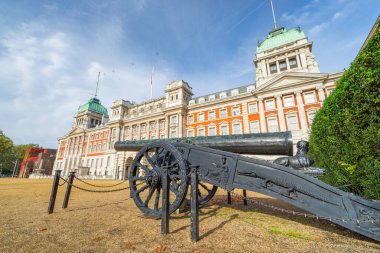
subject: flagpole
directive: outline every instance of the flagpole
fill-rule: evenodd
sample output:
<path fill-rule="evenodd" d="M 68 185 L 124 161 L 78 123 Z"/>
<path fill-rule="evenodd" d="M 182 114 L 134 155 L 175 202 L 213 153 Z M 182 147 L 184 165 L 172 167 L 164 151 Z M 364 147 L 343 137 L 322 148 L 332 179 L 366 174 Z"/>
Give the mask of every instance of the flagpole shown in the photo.
<path fill-rule="evenodd" d="M 150 101 L 152 98 L 152 94 L 153 96 L 152 92 L 153 94 L 153 80 L 154 66 L 152 69 L 151 75 L 150 90 Z"/>

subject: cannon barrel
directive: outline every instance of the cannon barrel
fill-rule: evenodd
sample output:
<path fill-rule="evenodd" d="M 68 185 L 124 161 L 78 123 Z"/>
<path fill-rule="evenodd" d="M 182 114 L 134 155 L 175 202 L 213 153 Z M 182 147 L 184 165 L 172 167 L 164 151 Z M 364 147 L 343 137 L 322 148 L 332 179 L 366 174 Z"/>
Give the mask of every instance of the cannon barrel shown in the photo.
<path fill-rule="evenodd" d="M 114 148 L 118 151 L 139 151 L 141 148 L 150 143 L 163 141 L 172 143 L 181 142 L 185 142 L 205 147 L 231 152 L 242 154 L 263 155 L 286 155 L 290 156 L 293 155 L 293 145 L 291 131 L 286 132 L 267 133 L 251 134 L 246 134 L 230 135 L 218 136 L 196 137 L 162 139 L 122 141 L 116 142 Z"/>

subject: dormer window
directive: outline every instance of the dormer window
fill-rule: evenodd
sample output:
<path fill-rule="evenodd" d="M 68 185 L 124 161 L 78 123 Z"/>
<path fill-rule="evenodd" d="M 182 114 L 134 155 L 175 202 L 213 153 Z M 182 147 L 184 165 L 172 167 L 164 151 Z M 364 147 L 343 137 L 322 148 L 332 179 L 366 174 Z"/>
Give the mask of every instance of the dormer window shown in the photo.
<path fill-rule="evenodd" d="M 220 95 L 220 99 L 226 98 L 227 96 L 226 92 L 221 92 L 223 93 L 220 93 L 219 97 Z"/>
<path fill-rule="evenodd" d="M 205 98 L 203 97 L 202 97 L 198 99 L 199 104 L 200 103 L 204 103 L 205 102 Z"/>
<path fill-rule="evenodd" d="M 190 100 L 189 103 L 189 105 L 194 105 L 195 104 L 195 100 Z"/>
<path fill-rule="evenodd" d="M 297 66 L 297 63 L 296 58 L 290 58 L 289 61 L 289 65 L 291 69 L 294 68 L 298 67 Z"/>
<path fill-rule="evenodd" d="M 231 96 L 235 96 L 239 94 L 239 90 L 237 89 L 235 89 L 231 91 Z"/>
<path fill-rule="evenodd" d="M 269 65 L 270 71 L 271 74 L 276 73 L 277 73 L 277 68 L 276 63 L 271 64 Z"/>
<path fill-rule="evenodd" d="M 210 95 L 209 97 L 209 101 L 214 101 L 215 99 L 215 95 Z"/>
<path fill-rule="evenodd" d="M 254 89 L 254 87 L 255 86 L 251 85 L 247 87 L 247 92 L 252 92 Z"/>

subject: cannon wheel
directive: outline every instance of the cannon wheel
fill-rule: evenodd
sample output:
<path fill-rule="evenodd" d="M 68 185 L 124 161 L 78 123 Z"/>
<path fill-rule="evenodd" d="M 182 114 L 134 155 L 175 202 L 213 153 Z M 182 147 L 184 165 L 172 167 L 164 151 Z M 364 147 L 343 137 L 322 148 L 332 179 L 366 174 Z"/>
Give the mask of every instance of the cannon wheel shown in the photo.
<path fill-rule="evenodd" d="M 203 207 L 208 201 L 212 199 L 218 189 L 218 187 L 213 185 L 212 187 L 211 187 L 207 185 L 203 182 L 199 181 L 198 185 L 198 189 L 199 203 L 200 207 Z M 203 190 L 200 190 L 202 189 L 206 190 L 207 194 L 205 194 Z"/>
<path fill-rule="evenodd" d="M 180 153 L 175 147 L 167 143 L 151 143 L 142 148 L 138 153 L 131 164 L 130 177 L 131 195 L 138 208 L 146 215 L 154 217 L 161 217 L 161 192 L 162 184 L 163 166 L 167 166 L 168 170 L 170 187 L 169 213 L 173 213 L 180 206 L 186 195 L 188 187 L 186 168 L 185 162 Z"/>

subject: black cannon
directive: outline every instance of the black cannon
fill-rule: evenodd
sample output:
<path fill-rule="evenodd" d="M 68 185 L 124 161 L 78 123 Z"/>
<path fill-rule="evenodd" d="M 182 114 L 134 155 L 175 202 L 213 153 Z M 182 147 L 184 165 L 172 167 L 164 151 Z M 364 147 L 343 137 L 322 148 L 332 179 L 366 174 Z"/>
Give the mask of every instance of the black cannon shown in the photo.
<path fill-rule="evenodd" d="M 134 151 L 139 144 L 141 148 L 137 154 L 131 166 L 130 177 L 131 194 L 137 206 L 144 214 L 156 217 L 161 217 L 160 193 L 162 188 L 163 168 L 168 170 L 170 194 L 169 211 L 171 213 L 178 209 L 185 198 L 188 190 L 190 167 L 198 166 L 199 186 L 206 194 L 199 192 L 200 206 L 212 198 L 218 187 L 231 191 L 237 189 L 252 190 L 276 198 L 307 211 L 319 217 L 332 217 L 330 221 L 380 242 L 380 203 L 368 200 L 340 190 L 325 183 L 298 170 L 240 155 L 244 153 L 251 154 L 255 152 L 241 147 L 254 146 L 261 142 L 263 152 L 259 154 L 291 154 L 292 142 L 288 132 L 265 135 L 242 135 L 224 138 L 220 137 L 219 145 L 214 145 L 207 137 L 201 138 L 187 138 L 180 141 L 173 139 L 169 141 L 161 140 L 116 142 L 115 149 L 119 151 Z M 265 138 L 273 140 L 267 142 L 268 146 L 273 144 L 277 149 L 274 153 L 265 146 Z M 245 140 L 243 146 L 238 145 L 242 139 Z M 234 150 L 240 154 L 229 152 L 224 150 Z M 225 147 L 232 145 L 231 149 Z"/>

